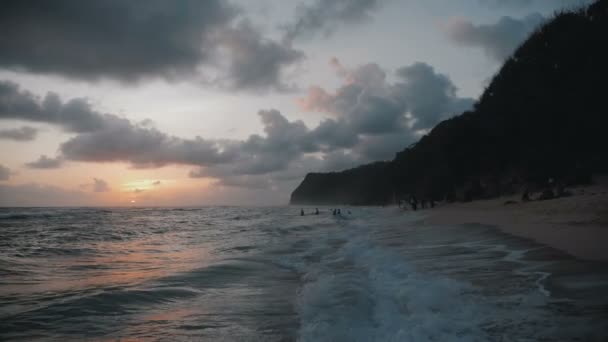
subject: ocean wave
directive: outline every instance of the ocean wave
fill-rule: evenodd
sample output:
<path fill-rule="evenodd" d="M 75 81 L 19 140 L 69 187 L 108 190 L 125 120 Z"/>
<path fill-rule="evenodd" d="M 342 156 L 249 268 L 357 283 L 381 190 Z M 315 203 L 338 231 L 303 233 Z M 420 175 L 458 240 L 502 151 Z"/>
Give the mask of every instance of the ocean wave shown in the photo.
<path fill-rule="evenodd" d="M 300 341 L 486 341 L 488 337 L 482 328 L 486 308 L 472 300 L 474 289 L 471 284 L 446 278 L 425 276 L 386 249 L 373 246 L 366 237 L 356 237 L 339 246 L 331 253 L 323 256 L 318 267 L 310 268 L 303 276 L 304 284 L 299 292 L 298 309 L 301 318 Z M 334 244 L 340 238 L 326 239 L 327 244 Z"/>
<path fill-rule="evenodd" d="M 602 341 L 605 303 L 601 294 L 605 292 L 606 273 L 582 267 L 582 260 L 551 258 L 551 265 L 542 257 L 546 247 L 499 233 L 493 227 L 476 225 L 440 227 L 420 226 L 421 213 L 405 213 L 392 209 L 354 208 L 345 220 L 327 213 L 327 208 L 320 208 L 323 214 L 299 216 L 299 208 L 232 208 L 172 209 L 108 209 L 109 213 L 91 209 L 0 209 L 0 215 L 27 215 L 31 218 L 1 221 L 0 237 L 0 340 L 50 340 L 131 339 L 171 340 L 178 336 L 193 340 L 406 341 L 581 340 Z M 53 219 L 39 219 L 49 214 Z"/>

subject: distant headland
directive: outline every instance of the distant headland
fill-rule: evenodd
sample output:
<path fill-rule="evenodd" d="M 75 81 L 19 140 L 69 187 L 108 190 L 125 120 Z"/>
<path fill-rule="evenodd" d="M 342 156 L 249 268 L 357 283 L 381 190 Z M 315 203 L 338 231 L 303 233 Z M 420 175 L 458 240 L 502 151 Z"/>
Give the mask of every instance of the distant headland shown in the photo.
<path fill-rule="evenodd" d="M 560 12 L 530 35 L 504 63 L 471 110 L 440 123 L 416 143 L 397 153 L 392 161 L 374 163 L 339 172 L 309 173 L 291 195 L 291 204 L 325 204 L 386 205 L 412 196 L 429 200 L 465 201 L 509 195 L 546 188 L 550 183 L 568 186 L 590 183 L 593 174 L 606 173 L 608 169 L 608 111 L 606 85 L 608 76 L 608 0 L 600 0 L 582 9 Z"/>

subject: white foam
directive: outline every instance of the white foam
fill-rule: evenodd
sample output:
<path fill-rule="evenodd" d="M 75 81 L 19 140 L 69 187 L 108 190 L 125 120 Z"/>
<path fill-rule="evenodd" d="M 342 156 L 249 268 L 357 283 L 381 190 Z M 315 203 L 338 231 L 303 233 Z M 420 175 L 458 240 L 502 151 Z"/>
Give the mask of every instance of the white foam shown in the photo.
<path fill-rule="evenodd" d="M 298 309 L 301 318 L 300 341 L 481 341 L 488 339 L 481 327 L 484 315 L 483 305 L 472 300 L 473 287 L 469 284 L 445 278 L 435 278 L 418 273 L 400 257 L 383 248 L 373 246 L 361 232 L 351 232 L 351 240 L 330 254 L 325 256 L 320 263 L 311 268 L 304 277 L 305 282 L 299 294 Z"/>

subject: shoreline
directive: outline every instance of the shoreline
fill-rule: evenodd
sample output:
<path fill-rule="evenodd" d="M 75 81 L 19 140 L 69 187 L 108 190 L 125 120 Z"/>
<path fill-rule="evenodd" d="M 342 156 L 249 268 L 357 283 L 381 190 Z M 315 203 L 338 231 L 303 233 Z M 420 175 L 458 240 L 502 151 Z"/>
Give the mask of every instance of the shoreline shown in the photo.
<path fill-rule="evenodd" d="M 423 211 L 428 215 L 421 221 L 427 225 L 467 224 L 472 223 L 491 225 L 497 227 L 502 231 L 517 236 L 529 239 L 565 252 L 579 259 L 608 262 L 608 183 L 570 189 L 572 196 L 541 201 L 521 202 L 519 195 L 486 200 L 479 200 L 467 203 L 454 203 L 442 205 L 430 210 Z M 505 204 L 509 200 L 517 203 Z"/>

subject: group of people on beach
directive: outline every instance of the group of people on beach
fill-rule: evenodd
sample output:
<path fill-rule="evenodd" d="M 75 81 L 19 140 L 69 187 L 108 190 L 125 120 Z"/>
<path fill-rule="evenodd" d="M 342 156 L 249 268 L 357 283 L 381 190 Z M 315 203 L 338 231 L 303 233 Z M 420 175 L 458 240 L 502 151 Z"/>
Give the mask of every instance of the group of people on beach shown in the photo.
<path fill-rule="evenodd" d="M 319 211 L 318 208 L 315 208 L 314 216 L 315 215 L 319 215 Z M 304 209 L 301 209 L 300 215 L 302 216 L 306 216 L 305 215 Z"/>
<path fill-rule="evenodd" d="M 341 212 L 342 211 L 338 208 L 339 209 L 331 209 L 332 215 L 336 216 L 337 215 L 342 215 Z M 319 215 L 319 213 L 320 213 L 318 208 L 315 208 L 314 215 Z M 300 215 L 303 216 L 305 216 L 305 212 L 304 209 L 301 209 Z M 348 214 L 351 214 L 351 212 L 352 211 L 348 210 Z"/>
<path fill-rule="evenodd" d="M 549 178 L 547 181 L 545 186 L 538 191 L 539 195 L 534 198 L 532 196 L 532 192 L 529 187 L 526 187 L 523 192 L 521 198 L 521 202 L 527 202 L 535 200 L 547 200 L 557 198 L 570 196 L 572 194 L 565 189 L 565 184 L 561 181 L 556 181 L 552 178 Z"/>
<path fill-rule="evenodd" d="M 406 201 L 400 200 L 398 202 L 398 206 L 403 209 L 407 211 L 407 204 L 409 204 L 410 205 L 412 210 L 415 211 L 420 207 L 421 209 L 430 208 L 434 208 L 435 206 L 435 202 L 432 198 L 428 200 L 424 199 L 419 200 L 415 197 L 417 196 L 411 195 L 409 201 L 405 202 Z"/>

